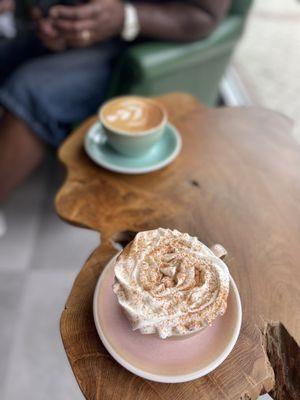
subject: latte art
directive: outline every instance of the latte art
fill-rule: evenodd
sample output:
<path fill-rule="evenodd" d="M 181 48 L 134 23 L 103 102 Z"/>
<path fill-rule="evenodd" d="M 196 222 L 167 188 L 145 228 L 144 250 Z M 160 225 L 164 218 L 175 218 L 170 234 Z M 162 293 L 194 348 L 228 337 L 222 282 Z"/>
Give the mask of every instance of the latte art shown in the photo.
<path fill-rule="evenodd" d="M 102 121 L 111 128 L 118 131 L 124 131 L 127 133 L 137 134 L 159 126 L 163 121 L 165 117 L 161 107 L 152 100 L 135 96 L 128 96 L 124 97 L 118 98 L 107 103 L 102 110 Z"/>
<path fill-rule="evenodd" d="M 196 332 L 210 325 L 217 316 L 224 314 L 227 304 L 227 298 L 229 291 L 229 273 L 226 265 L 195 237 L 172 230 L 160 228 L 156 230 L 138 233 L 135 238 L 122 252 L 116 260 L 115 271 L 115 281 L 113 289 L 134 330 L 139 329 L 141 333 L 150 334 L 157 332 L 161 338 L 188 334 Z"/>
<path fill-rule="evenodd" d="M 106 118 L 109 123 L 115 123 L 121 121 L 125 122 L 129 125 L 134 126 L 144 126 L 147 118 L 147 111 L 144 106 L 138 103 L 128 101 L 123 103 L 121 108 L 114 110 L 109 114 L 107 114 Z"/>

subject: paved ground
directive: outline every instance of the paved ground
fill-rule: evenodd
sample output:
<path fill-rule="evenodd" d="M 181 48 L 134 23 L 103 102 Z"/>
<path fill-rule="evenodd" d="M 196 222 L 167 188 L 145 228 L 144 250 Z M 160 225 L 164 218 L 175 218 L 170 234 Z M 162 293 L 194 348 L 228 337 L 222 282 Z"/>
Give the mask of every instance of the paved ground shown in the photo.
<path fill-rule="evenodd" d="M 300 22 L 300 2 L 296 0 L 274 0 L 270 1 L 262 0 L 256 0 L 250 16 L 245 34 L 236 52 L 233 62 L 254 104 L 258 104 L 278 111 L 292 118 L 295 122 L 294 135 L 300 143 Z"/>
<path fill-rule="evenodd" d="M 53 198 L 60 184 L 61 176 L 57 163 L 49 159 L 43 168 L 23 185 L 2 208 L 7 221 L 7 233 L 0 240 L 0 400 L 78 400 L 83 398 L 80 392 L 70 369 L 63 350 L 59 334 L 59 317 L 75 276 L 87 257 L 98 243 L 99 239 L 96 233 L 82 229 L 71 227 L 58 219 L 53 208 Z"/>

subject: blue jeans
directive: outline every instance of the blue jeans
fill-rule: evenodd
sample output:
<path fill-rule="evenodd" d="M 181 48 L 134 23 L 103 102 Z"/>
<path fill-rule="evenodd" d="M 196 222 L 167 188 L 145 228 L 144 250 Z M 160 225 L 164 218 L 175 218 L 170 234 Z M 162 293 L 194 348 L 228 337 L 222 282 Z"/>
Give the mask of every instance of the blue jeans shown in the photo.
<path fill-rule="evenodd" d="M 112 40 L 85 49 L 71 49 L 61 53 L 52 53 L 43 47 L 33 32 L 28 32 L 21 33 L 17 38 L 10 40 L 0 40 L 0 105 L 26 122 L 33 132 L 46 142 L 56 147 L 68 134 L 73 124 L 81 121 L 91 114 L 95 113 L 104 98 L 110 76 L 112 60 L 121 52 L 123 45 L 118 39 Z"/>

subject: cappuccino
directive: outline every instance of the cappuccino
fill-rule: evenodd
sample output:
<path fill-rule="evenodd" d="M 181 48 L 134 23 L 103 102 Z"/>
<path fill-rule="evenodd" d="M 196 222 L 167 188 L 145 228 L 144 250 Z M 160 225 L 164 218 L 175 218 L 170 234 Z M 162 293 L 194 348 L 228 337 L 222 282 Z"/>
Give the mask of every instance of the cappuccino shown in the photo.
<path fill-rule="evenodd" d="M 158 127 L 165 122 L 166 114 L 162 106 L 153 100 L 136 96 L 127 96 L 123 97 L 120 97 L 106 103 L 101 110 L 101 122 L 108 128 L 118 133 L 131 134 L 136 135 L 146 133 Z"/>

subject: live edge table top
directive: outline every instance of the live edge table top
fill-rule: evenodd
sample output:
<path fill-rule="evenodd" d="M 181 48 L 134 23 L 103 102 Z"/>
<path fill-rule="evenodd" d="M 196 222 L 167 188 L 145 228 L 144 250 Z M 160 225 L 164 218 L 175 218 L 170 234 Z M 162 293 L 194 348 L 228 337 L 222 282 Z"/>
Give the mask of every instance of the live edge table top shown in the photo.
<path fill-rule="evenodd" d="M 83 148 L 84 135 L 96 117 L 88 119 L 67 139 L 60 149 L 59 156 L 67 170 L 67 177 L 56 199 L 57 212 L 65 221 L 101 232 L 101 244 L 91 255 L 76 278 L 61 319 L 61 335 L 72 369 L 83 393 L 87 399 L 115 400 L 120 399 L 138 400 L 159 399 L 185 400 L 204 399 L 256 399 L 259 394 L 271 389 L 274 384 L 274 376 L 264 349 L 262 336 L 257 326 L 262 319 L 281 321 L 298 342 L 300 341 L 299 285 L 300 277 L 299 259 L 300 249 L 300 149 L 291 136 L 292 123 L 282 115 L 260 108 L 231 108 L 209 109 L 187 94 L 173 93 L 158 98 L 167 108 L 170 120 L 181 132 L 183 141 L 182 153 L 171 165 L 158 172 L 134 176 L 112 173 L 95 165 L 86 155 Z M 95 285 L 103 267 L 116 251 L 114 242 L 121 241 L 133 232 L 160 227 L 174 228 L 194 235 L 209 246 L 218 242 L 228 250 L 226 261 L 240 291 L 243 309 L 243 324 L 240 337 L 232 353 L 222 365 L 206 377 L 183 384 L 164 384 L 147 381 L 135 376 L 116 363 L 107 353 L 97 335 L 92 316 L 92 299 Z"/>

